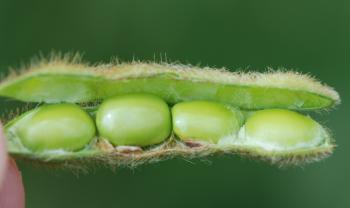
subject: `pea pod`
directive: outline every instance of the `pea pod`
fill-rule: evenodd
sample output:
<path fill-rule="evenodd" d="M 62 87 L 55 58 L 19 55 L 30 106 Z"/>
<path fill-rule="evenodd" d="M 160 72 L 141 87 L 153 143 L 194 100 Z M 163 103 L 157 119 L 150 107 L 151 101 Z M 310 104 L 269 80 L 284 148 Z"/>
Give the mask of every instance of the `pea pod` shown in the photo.
<path fill-rule="evenodd" d="M 133 63 L 93 66 L 56 60 L 35 65 L 17 75 L 8 76 L 0 84 L 0 96 L 31 103 L 41 103 L 42 105 L 20 115 L 7 122 L 5 128 L 10 153 L 15 156 L 47 163 L 78 164 L 82 161 L 95 161 L 113 165 L 123 165 L 132 166 L 161 159 L 177 156 L 189 158 L 202 157 L 216 153 L 239 154 L 269 161 L 278 164 L 299 164 L 324 158 L 331 153 L 335 145 L 330 133 L 317 122 L 308 116 L 297 112 L 307 113 L 313 111 L 332 108 L 341 102 L 338 93 L 331 88 L 306 75 L 289 71 L 270 71 L 265 73 L 251 72 L 247 73 L 231 72 L 221 69 L 201 68 L 179 65 L 147 63 Z"/>

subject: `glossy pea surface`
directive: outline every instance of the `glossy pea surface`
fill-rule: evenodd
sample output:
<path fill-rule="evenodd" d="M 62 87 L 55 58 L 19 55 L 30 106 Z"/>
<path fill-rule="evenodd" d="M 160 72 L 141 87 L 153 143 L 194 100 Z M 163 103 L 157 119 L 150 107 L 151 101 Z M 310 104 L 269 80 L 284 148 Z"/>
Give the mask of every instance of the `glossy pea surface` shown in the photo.
<path fill-rule="evenodd" d="M 99 108 L 96 115 L 96 123 L 100 136 L 108 140 L 115 145 L 126 145 L 145 146 L 160 143 L 170 136 L 172 127 L 170 110 L 166 102 L 160 98 L 156 96 L 148 94 L 132 94 L 128 95 L 124 95 L 111 98 L 103 102 Z"/>
<path fill-rule="evenodd" d="M 198 140 L 205 141 L 213 143 L 217 143 L 219 139 L 228 136 L 232 135 L 237 133 L 240 127 L 241 121 L 241 117 L 238 112 L 229 108 L 222 104 L 213 102 L 203 101 L 192 101 L 190 102 L 185 102 L 176 104 L 172 109 L 173 123 L 173 128 L 175 133 L 180 139 L 185 140 Z"/>
<path fill-rule="evenodd" d="M 255 143 L 267 149 L 278 150 L 309 147 L 317 145 L 322 140 L 321 127 L 316 121 L 309 117 L 289 110 L 277 109 L 267 109 L 255 112 L 252 116 L 248 118 L 245 127 L 246 138 L 248 143 Z"/>
<path fill-rule="evenodd" d="M 95 136 L 96 129 L 93 120 L 88 113 L 87 113 L 78 106 L 73 104 L 57 104 L 53 105 L 44 105 L 29 112 L 22 117 L 15 126 L 16 132 L 25 147 L 35 151 L 54 150 L 65 150 L 72 151 L 84 148 Z"/>

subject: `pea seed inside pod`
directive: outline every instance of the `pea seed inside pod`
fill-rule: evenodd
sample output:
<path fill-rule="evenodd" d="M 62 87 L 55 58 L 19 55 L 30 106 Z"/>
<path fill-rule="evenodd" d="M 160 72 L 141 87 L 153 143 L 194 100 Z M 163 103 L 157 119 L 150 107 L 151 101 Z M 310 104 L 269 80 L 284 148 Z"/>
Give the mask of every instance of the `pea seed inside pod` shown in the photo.
<path fill-rule="evenodd" d="M 108 99 L 101 104 L 96 114 L 96 123 L 100 136 L 106 139 L 115 145 L 126 145 L 145 146 L 160 143 L 169 137 L 172 128 L 171 121 L 171 116 L 169 108 L 166 102 L 159 97 L 147 94 L 132 94 L 128 95 L 119 96 Z"/>
<path fill-rule="evenodd" d="M 182 140 L 195 140 L 204 141 L 212 143 L 216 143 L 224 137 L 231 136 L 235 136 L 239 129 L 240 129 L 242 117 L 238 111 L 229 108 L 225 105 L 213 102 L 203 101 L 192 101 L 190 102 L 185 102 L 177 104 L 172 108 L 173 122 L 173 128 L 176 135 Z"/>
<path fill-rule="evenodd" d="M 315 121 L 309 117 L 292 111 L 280 109 L 267 109 L 255 112 L 246 122 L 244 127 L 245 141 L 246 145 L 251 145 L 260 147 L 269 150 L 282 151 L 287 150 L 309 148 L 317 146 L 325 140 L 326 133 L 321 126 Z"/>
<path fill-rule="evenodd" d="M 45 105 L 30 111 L 26 113 L 15 122 L 9 131 L 13 131 L 18 137 L 24 146 L 34 151 L 59 150 L 75 151 L 84 148 L 95 136 L 96 129 L 92 118 L 78 106 L 73 104 L 57 104 L 53 105 Z"/>

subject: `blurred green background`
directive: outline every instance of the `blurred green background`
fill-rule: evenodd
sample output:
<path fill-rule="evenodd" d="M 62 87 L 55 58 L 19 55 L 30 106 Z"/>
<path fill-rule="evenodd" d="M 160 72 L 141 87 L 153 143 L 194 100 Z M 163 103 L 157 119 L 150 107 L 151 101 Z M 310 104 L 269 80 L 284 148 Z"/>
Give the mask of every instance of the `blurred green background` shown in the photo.
<path fill-rule="evenodd" d="M 349 123 L 350 111 L 349 106 L 350 68 L 350 0 L 296 0 L 292 1 L 274 0 L 261 1 L 243 0 L 201 0 L 176 0 L 172 1 L 158 0 L 102 0 L 96 1 L 80 0 L 76 1 L 70 0 L 51 1 L 47 0 L 0 0 L 0 68 L 4 73 L 10 66 L 16 67 L 23 63 L 28 63 L 31 57 L 40 53 L 47 54 L 53 50 L 65 52 L 74 51 L 84 52 L 84 59 L 91 62 L 108 61 L 115 55 L 126 62 L 134 58 L 144 60 L 165 59 L 204 66 L 225 67 L 233 70 L 237 69 L 264 70 L 268 67 L 276 68 L 281 66 L 312 74 L 339 91 L 343 103 L 334 111 L 322 113 L 322 121 L 333 130 L 338 146 L 333 156 L 321 162 L 301 167 L 282 169 L 262 163 L 236 157 L 213 157 L 204 162 L 175 159 L 134 169 L 119 169 L 115 172 L 102 168 L 90 170 L 88 174 L 75 174 L 69 171 L 44 169 L 20 163 L 26 189 L 26 199 L 28 208 L 82 207 L 86 208 L 95 207 L 184 207 L 319 207 L 350 207 L 350 156 Z M 2 109 L 6 108 L 6 102 L 1 100 Z"/>

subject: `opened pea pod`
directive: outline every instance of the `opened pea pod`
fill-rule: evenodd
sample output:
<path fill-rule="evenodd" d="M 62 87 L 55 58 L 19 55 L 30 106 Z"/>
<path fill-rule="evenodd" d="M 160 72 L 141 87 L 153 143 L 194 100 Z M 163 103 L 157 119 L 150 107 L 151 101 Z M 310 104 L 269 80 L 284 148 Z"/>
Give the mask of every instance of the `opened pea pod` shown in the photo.
<path fill-rule="evenodd" d="M 35 65 L 19 74 L 10 76 L 0 83 L 0 96 L 30 103 L 39 103 L 36 107 L 13 117 L 5 125 L 5 131 L 8 141 L 9 152 L 15 157 L 48 163 L 71 164 L 77 165 L 81 162 L 95 162 L 104 164 L 133 166 L 147 162 L 153 162 L 176 156 L 189 158 L 203 157 L 213 154 L 220 153 L 240 155 L 268 161 L 281 165 L 288 164 L 300 164 L 321 159 L 331 154 L 335 144 L 328 130 L 308 115 L 308 112 L 331 108 L 340 103 L 339 95 L 331 88 L 306 75 L 288 71 L 271 71 L 264 73 L 240 73 L 208 68 L 201 68 L 179 65 L 147 63 L 129 63 L 125 64 L 92 66 L 59 60 L 52 60 Z"/>

